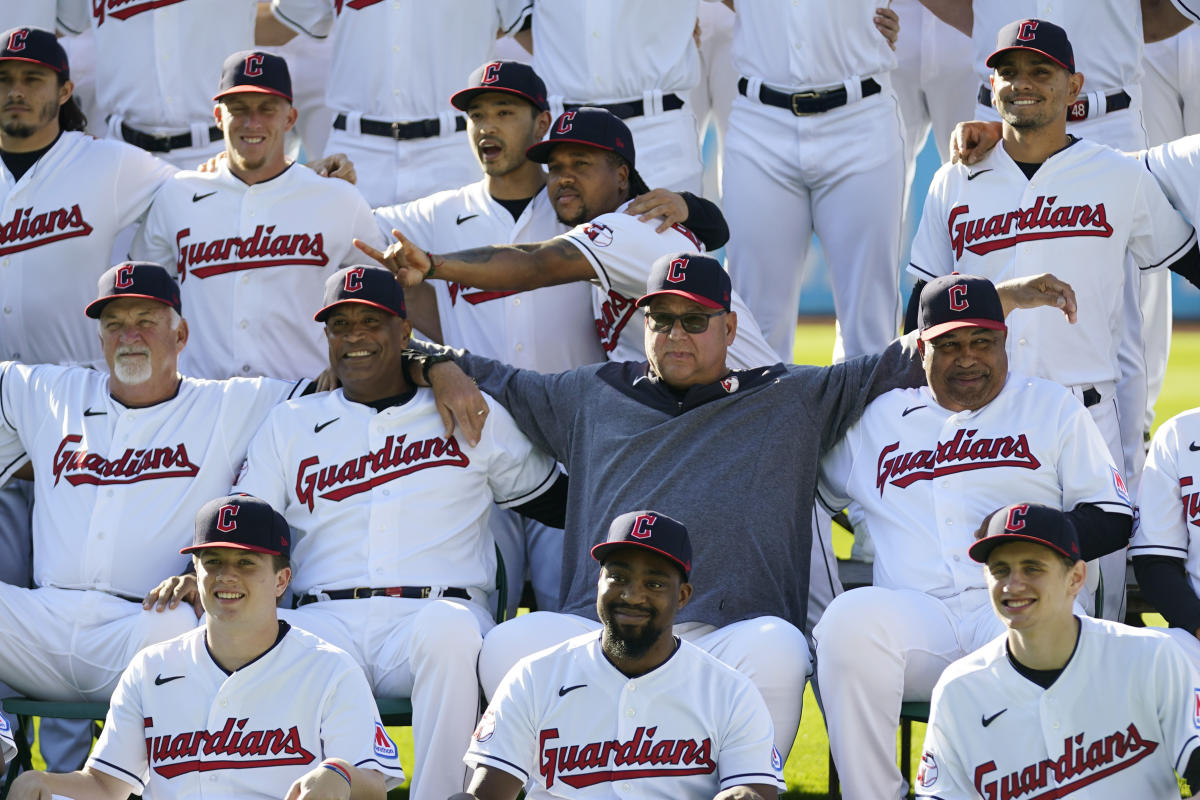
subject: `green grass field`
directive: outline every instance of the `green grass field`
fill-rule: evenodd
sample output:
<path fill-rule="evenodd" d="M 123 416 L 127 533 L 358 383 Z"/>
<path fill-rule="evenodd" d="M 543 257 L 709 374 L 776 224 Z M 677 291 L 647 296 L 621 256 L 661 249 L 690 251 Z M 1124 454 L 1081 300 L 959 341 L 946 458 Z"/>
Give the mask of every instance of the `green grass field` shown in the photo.
<path fill-rule="evenodd" d="M 806 690 L 803 717 L 793 749 L 785 766 L 785 776 L 789 790 L 785 796 L 790 799 L 826 797 L 828 782 L 828 747 L 823 719 L 810 689 Z M 1177 326 L 1173 340 L 1167 376 L 1158 405 L 1157 423 L 1200 403 L 1200 340 L 1200 326 Z M 794 350 L 796 363 L 830 364 L 834 335 L 832 320 L 801 321 Z M 389 729 L 399 748 L 402 764 L 412 764 L 412 746 L 411 729 Z M 849 535 L 835 528 L 835 550 L 840 558 L 848 557 L 851 543 Z M 919 759 L 925 725 L 913 725 L 913 761 Z M 408 797 L 406 785 L 388 795 L 393 800 Z M 1162 618 L 1147 618 L 1149 624 L 1163 624 Z"/>

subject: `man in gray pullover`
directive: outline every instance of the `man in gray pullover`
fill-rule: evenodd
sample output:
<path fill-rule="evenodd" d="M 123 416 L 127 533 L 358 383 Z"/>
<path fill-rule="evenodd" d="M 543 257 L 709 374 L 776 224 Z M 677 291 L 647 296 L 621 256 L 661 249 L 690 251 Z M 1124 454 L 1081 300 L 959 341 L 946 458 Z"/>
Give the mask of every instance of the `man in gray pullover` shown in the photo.
<path fill-rule="evenodd" d="M 785 762 L 797 730 L 811 657 L 801 628 L 806 620 L 812 509 L 820 458 L 855 421 L 872 398 L 893 388 L 922 385 L 924 378 L 913 335 L 892 343 L 883 353 L 823 368 L 780 364 L 733 372 L 726 365 L 726 350 L 736 335 L 737 315 L 730 311 L 730 279 L 717 260 L 691 252 L 656 260 L 639 306 L 645 306 L 645 362 L 609 362 L 551 375 L 513 368 L 497 361 L 436 347 L 507 408 L 529 439 L 559 459 L 570 473 L 561 587 L 562 613 L 535 612 L 497 626 L 486 638 L 480 658 L 480 677 L 488 697 L 519 658 L 600 627 L 596 618 L 589 550 L 604 535 L 609 521 L 630 509 L 652 507 L 686 523 L 692 536 L 694 581 L 705 588 L 675 618 L 675 632 L 747 675 L 760 691 L 771 713 L 779 756 Z M 1070 288 L 1048 275 L 998 286 L 1005 309 L 1055 304 L 1073 316 L 1075 303 Z M 472 386 L 452 364 L 430 363 L 424 365 L 436 388 L 449 395 Z"/>

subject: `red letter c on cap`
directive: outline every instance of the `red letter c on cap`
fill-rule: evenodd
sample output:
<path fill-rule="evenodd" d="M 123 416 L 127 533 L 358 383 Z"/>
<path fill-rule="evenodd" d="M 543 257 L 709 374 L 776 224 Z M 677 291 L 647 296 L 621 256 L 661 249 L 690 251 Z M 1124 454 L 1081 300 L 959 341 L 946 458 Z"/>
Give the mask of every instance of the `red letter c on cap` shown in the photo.
<path fill-rule="evenodd" d="M 494 62 L 487 65 L 484 71 L 481 83 L 485 85 L 496 83 L 500 77 L 500 70 L 501 66 L 500 62 Z"/>
<path fill-rule="evenodd" d="M 685 280 L 685 276 L 684 272 L 688 264 L 687 258 L 676 258 L 671 261 L 666 276 L 666 280 L 672 283 L 678 283 Z"/>
<path fill-rule="evenodd" d="M 218 531 L 225 532 L 230 532 L 236 530 L 237 526 L 236 517 L 240 508 L 232 503 L 221 507 L 218 512 L 216 526 Z"/>
<path fill-rule="evenodd" d="M 132 277 L 134 268 L 132 264 L 128 264 L 118 267 L 114 286 L 118 289 L 125 289 L 129 288 L 133 285 L 133 281 Z"/>
<path fill-rule="evenodd" d="M 19 52 L 24 50 L 26 46 L 25 41 L 29 31 L 27 27 L 12 32 L 10 39 L 6 49 L 10 52 Z"/>
<path fill-rule="evenodd" d="M 1029 509 L 1028 504 L 1022 504 L 1012 507 L 1009 511 L 1005 526 L 1005 530 L 1010 531 L 1021 531 L 1026 525 L 1024 519 Z"/>
<path fill-rule="evenodd" d="M 966 285 L 956 285 L 949 288 L 949 301 L 950 309 L 956 311 L 964 311 L 970 306 L 966 299 L 967 289 Z"/>
<path fill-rule="evenodd" d="M 1032 41 L 1035 37 L 1035 32 L 1038 26 L 1038 20 L 1027 20 L 1021 24 L 1017 37 L 1017 41 Z"/>
<path fill-rule="evenodd" d="M 364 275 L 364 268 L 353 268 L 348 271 L 345 277 L 344 288 L 345 292 L 357 292 L 363 288 L 362 279 Z"/>
<path fill-rule="evenodd" d="M 646 514 L 636 516 L 632 528 L 631 535 L 635 538 L 641 539 L 648 538 L 652 533 L 652 527 L 656 519 L 656 515 Z"/>
<path fill-rule="evenodd" d="M 262 54 L 255 53 L 247 57 L 244 68 L 244 74 L 248 77 L 260 77 L 263 73 L 262 68 L 263 58 Z"/>
<path fill-rule="evenodd" d="M 555 132 L 561 134 L 565 134 L 571 131 L 573 127 L 573 121 L 576 111 L 565 111 L 560 118 Z"/>

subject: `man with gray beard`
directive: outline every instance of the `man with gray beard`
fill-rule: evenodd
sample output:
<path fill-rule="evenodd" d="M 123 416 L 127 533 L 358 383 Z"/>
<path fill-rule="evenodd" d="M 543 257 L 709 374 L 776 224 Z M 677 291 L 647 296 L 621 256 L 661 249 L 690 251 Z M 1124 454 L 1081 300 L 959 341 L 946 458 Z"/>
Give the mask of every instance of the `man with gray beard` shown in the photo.
<path fill-rule="evenodd" d="M 287 382 L 264 378 L 206 381 L 180 376 L 176 362 L 189 337 L 176 282 L 162 266 L 141 261 L 115 265 L 100 277 L 97 299 L 86 307 L 86 315 L 99 321 L 99 337 L 109 373 L 81 367 L 0 362 L 0 484 L 29 461 L 35 477 L 33 523 L 35 590 L 0 583 L 0 679 L 22 694 L 40 699 L 107 701 L 123 669 L 139 649 L 194 628 L 197 615 L 171 591 L 151 591 L 162 579 L 182 572 L 187 560 L 178 551 L 190 542 L 196 512 L 208 499 L 225 494 L 244 458 L 248 441 L 274 404 L 301 393 L 307 382 Z"/>

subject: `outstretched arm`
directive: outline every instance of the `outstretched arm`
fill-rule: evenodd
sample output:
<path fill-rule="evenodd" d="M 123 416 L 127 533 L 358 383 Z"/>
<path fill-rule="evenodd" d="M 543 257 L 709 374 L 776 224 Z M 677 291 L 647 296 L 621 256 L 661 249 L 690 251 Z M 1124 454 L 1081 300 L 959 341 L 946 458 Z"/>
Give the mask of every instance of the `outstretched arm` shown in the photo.
<path fill-rule="evenodd" d="M 404 287 L 412 287 L 429 278 L 437 278 L 487 290 L 512 290 L 521 291 L 594 278 L 594 270 L 578 248 L 559 238 L 532 244 L 486 246 L 447 254 L 432 254 L 407 239 L 400 231 L 392 229 L 397 241 L 382 252 L 356 238 L 353 243 L 364 253 L 393 272 Z"/>
<path fill-rule="evenodd" d="M 523 785 L 517 777 L 501 770 L 490 768 L 486 766 L 480 766 L 475 769 L 467 791 L 452 796 L 449 800 L 515 800 Z"/>
<path fill-rule="evenodd" d="M 110 775 L 86 767 L 80 771 L 62 774 L 36 771 L 23 773 L 14 781 L 9 797 L 13 800 L 50 800 L 54 796 L 63 796 L 83 800 L 124 800 L 131 793 L 131 785 Z M 141 787 L 134 787 L 135 792 Z"/>
<path fill-rule="evenodd" d="M 955 28 L 965 35 L 971 38 L 973 26 L 973 13 L 972 0 L 920 0 L 922 4 L 943 22 Z"/>

